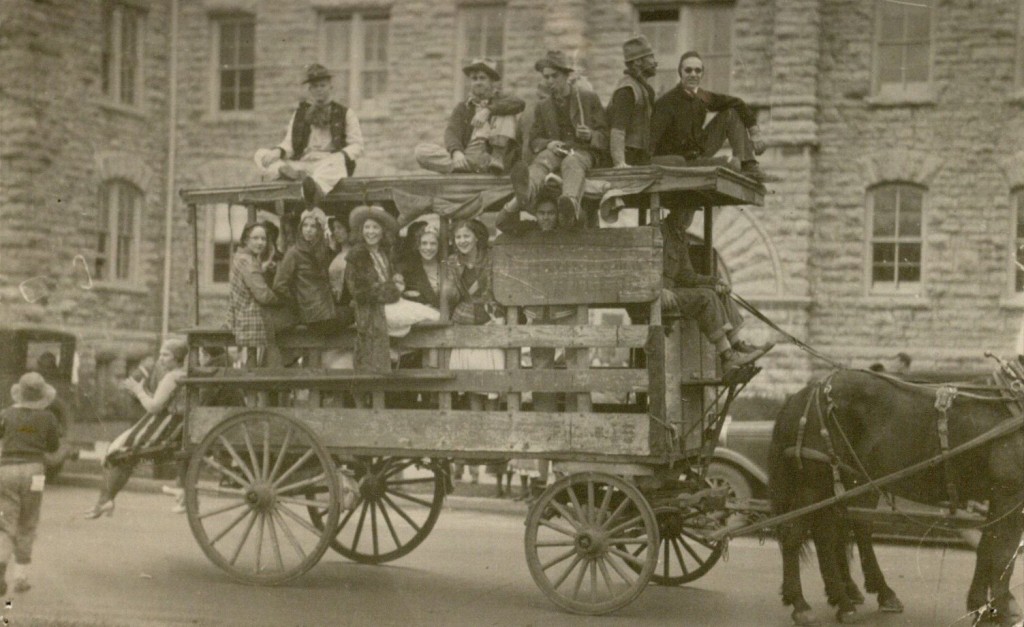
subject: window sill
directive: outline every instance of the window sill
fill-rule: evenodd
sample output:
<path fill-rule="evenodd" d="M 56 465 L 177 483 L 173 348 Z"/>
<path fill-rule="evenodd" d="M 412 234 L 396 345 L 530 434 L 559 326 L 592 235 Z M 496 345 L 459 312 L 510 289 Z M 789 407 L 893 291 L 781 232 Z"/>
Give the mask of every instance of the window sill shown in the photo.
<path fill-rule="evenodd" d="M 111 112 L 129 116 L 139 119 L 145 119 L 149 116 L 143 108 L 137 106 L 124 104 L 101 98 L 97 102 L 100 108 Z"/>
<path fill-rule="evenodd" d="M 922 310 L 926 310 L 932 307 L 931 299 L 923 293 L 905 292 L 895 292 L 873 291 L 866 295 L 863 300 L 864 303 L 873 308 L 888 308 Z"/>
<path fill-rule="evenodd" d="M 921 88 L 902 90 L 892 89 L 883 91 L 877 94 L 865 98 L 865 102 L 869 105 L 875 107 L 923 106 L 931 106 L 937 104 L 937 92 L 932 86 Z"/>
<path fill-rule="evenodd" d="M 117 281 L 93 281 L 93 289 L 96 291 L 118 293 L 134 295 L 146 295 L 150 293 L 150 288 L 145 285 L 136 283 Z"/>

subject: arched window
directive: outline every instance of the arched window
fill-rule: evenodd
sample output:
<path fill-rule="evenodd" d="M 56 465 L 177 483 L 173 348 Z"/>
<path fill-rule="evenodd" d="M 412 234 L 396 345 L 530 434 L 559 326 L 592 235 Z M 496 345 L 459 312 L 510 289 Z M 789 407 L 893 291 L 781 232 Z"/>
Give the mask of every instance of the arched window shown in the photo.
<path fill-rule="evenodd" d="M 870 286 L 872 290 L 885 291 L 916 291 L 922 280 L 922 236 L 924 188 L 909 183 L 887 183 L 871 188 L 868 195 L 868 245 Z"/>
<path fill-rule="evenodd" d="M 98 280 L 132 282 L 137 281 L 138 247 L 143 199 L 143 195 L 140 189 L 127 181 L 116 179 L 105 182 L 101 185 L 96 227 L 96 250 L 94 260 L 94 275 Z"/>

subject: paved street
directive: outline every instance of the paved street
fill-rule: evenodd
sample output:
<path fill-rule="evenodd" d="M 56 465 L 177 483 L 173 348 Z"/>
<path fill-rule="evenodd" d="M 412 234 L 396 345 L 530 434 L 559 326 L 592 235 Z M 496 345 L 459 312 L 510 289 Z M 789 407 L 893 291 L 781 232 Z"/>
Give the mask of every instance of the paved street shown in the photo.
<path fill-rule="evenodd" d="M 599 619 L 575 616 L 558 611 L 534 585 L 523 558 L 523 517 L 463 510 L 445 510 L 433 534 L 414 553 L 395 563 L 379 567 L 356 565 L 329 552 L 319 566 L 286 588 L 261 588 L 236 584 L 207 560 L 191 536 L 185 517 L 169 513 L 172 499 L 158 494 L 123 493 L 114 517 L 90 521 L 79 516 L 94 501 L 95 491 L 78 487 L 57 486 L 47 489 L 33 572 L 33 590 L 15 597 L 5 616 L 12 625 L 46 624 L 137 625 L 149 624 L 346 625 L 635 625 L 790 625 L 789 612 L 779 601 L 780 572 L 777 546 L 744 538 L 731 543 L 729 558 L 692 586 L 676 589 L 650 587 L 636 602 L 612 616 Z M 866 625 L 970 625 L 961 612 L 974 556 L 958 549 L 881 546 L 879 555 L 891 583 L 908 607 L 905 615 L 879 615 L 868 605 Z M 804 566 L 806 594 L 822 618 L 829 618 L 816 565 Z M 1020 597 L 1020 575 L 1013 580 Z"/>

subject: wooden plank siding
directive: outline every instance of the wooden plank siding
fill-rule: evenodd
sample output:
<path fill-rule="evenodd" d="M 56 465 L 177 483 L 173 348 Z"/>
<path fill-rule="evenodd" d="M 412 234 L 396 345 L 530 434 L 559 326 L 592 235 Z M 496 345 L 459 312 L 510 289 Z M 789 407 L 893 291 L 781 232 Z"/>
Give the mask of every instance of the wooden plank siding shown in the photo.
<path fill-rule="evenodd" d="M 647 341 L 648 327 L 643 325 L 631 326 L 593 326 L 531 325 L 527 326 L 463 325 L 436 324 L 427 326 L 414 326 L 409 335 L 403 338 L 391 338 L 391 347 L 399 349 L 462 348 L 512 348 L 533 347 L 578 348 L 642 348 Z M 284 348 L 353 349 L 356 332 L 352 329 L 332 337 L 322 339 L 308 335 L 303 328 L 278 335 L 278 344 Z M 188 337 L 191 346 L 233 346 L 235 342 L 232 332 L 226 329 L 211 329 L 194 328 L 183 331 Z"/>
<path fill-rule="evenodd" d="M 454 452 L 472 454 L 474 458 L 500 458 L 517 457 L 550 459 L 598 457 L 647 458 L 651 455 L 650 421 L 645 414 L 602 414 L 571 412 L 452 411 L 442 410 L 395 410 L 323 408 L 246 408 L 201 407 L 191 410 L 188 426 L 188 439 L 196 444 L 219 423 L 233 416 L 248 413 L 269 413 L 298 420 L 310 427 L 325 445 L 336 450 L 368 453 L 401 450 L 402 454 L 446 456 Z"/>

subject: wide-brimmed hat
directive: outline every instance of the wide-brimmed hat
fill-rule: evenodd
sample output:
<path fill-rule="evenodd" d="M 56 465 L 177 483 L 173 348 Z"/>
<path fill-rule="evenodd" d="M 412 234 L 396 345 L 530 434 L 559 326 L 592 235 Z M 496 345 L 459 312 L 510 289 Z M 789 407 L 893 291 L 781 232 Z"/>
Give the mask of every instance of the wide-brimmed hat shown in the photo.
<path fill-rule="evenodd" d="M 560 51 L 548 51 L 544 57 L 535 63 L 535 70 L 540 72 L 546 67 L 567 72 L 573 72 L 573 67 L 565 54 Z"/>
<path fill-rule="evenodd" d="M 301 84 L 307 84 L 326 79 L 332 78 L 332 73 L 324 66 L 318 63 L 314 63 L 307 66 L 304 71 L 304 79 Z"/>
<path fill-rule="evenodd" d="M 56 396 L 56 390 L 46 382 L 42 375 L 36 372 L 28 372 L 21 377 L 18 383 L 14 384 L 11 389 L 11 395 L 17 406 L 33 409 L 44 409 L 52 403 Z"/>
<path fill-rule="evenodd" d="M 481 71 L 485 73 L 495 81 L 501 81 L 501 75 L 498 71 L 496 62 L 489 58 L 474 58 L 470 63 L 462 68 L 463 73 L 468 76 L 475 71 Z"/>
<path fill-rule="evenodd" d="M 640 35 L 626 41 L 623 45 L 624 62 L 628 63 L 634 60 L 655 54 L 646 37 Z"/>
<path fill-rule="evenodd" d="M 366 221 L 371 219 L 377 222 L 388 232 L 393 236 L 398 233 L 398 225 L 396 219 L 392 216 L 382 207 L 374 205 L 362 205 L 354 208 L 350 214 L 349 219 L 350 234 L 354 237 L 360 238 L 363 226 Z"/>

